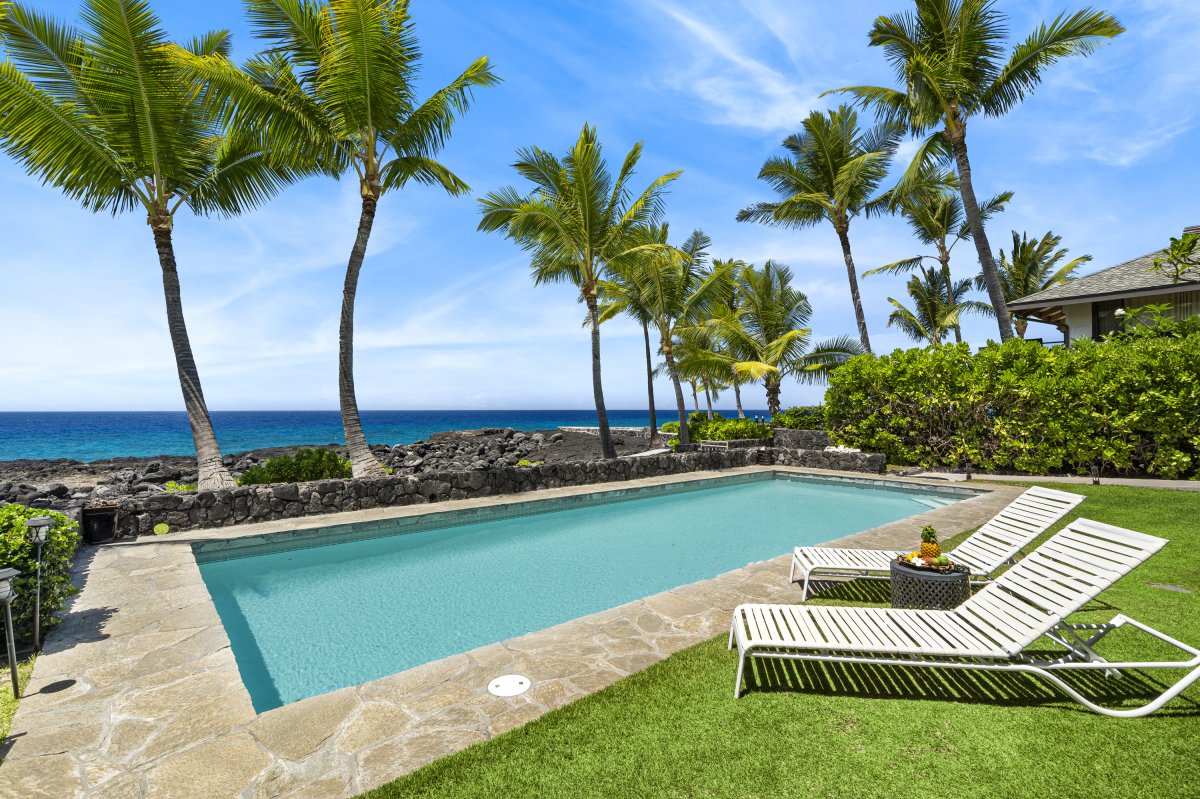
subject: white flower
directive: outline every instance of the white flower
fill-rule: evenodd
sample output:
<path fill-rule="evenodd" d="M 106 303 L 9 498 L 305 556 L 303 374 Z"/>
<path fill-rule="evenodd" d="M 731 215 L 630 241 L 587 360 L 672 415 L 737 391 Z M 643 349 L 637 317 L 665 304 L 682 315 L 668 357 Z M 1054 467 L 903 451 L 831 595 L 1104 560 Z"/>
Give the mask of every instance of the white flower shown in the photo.
<path fill-rule="evenodd" d="M 1121 308 L 1119 308 L 1114 311 L 1114 315 L 1118 317 L 1121 317 L 1125 315 L 1125 309 Z"/>

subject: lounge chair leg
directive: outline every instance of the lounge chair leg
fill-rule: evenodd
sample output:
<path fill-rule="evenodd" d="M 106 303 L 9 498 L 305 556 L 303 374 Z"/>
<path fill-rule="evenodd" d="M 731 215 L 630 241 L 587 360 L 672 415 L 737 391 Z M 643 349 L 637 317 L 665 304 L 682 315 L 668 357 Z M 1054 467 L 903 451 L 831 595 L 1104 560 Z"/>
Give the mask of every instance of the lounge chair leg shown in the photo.
<path fill-rule="evenodd" d="M 732 649 L 734 645 L 735 632 L 737 621 L 736 613 L 733 621 L 731 624 L 730 632 L 728 642 L 727 649 Z"/>
<path fill-rule="evenodd" d="M 789 583 L 795 582 L 795 578 L 794 578 L 796 562 L 794 556 L 791 562 L 789 572 Z"/>
<path fill-rule="evenodd" d="M 735 683 L 734 696 L 735 700 L 741 697 L 740 696 L 745 662 L 745 653 L 739 648 L 739 660 Z"/>
<path fill-rule="evenodd" d="M 807 600 L 808 596 L 809 586 L 811 578 L 811 571 L 804 573 L 801 600 L 803 602 Z"/>

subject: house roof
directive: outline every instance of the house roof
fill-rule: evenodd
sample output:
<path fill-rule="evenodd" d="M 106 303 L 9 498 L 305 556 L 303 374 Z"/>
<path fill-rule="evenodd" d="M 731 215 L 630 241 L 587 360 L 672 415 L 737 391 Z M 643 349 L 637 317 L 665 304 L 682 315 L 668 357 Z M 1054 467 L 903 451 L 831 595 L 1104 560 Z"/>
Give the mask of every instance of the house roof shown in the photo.
<path fill-rule="evenodd" d="M 1156 289 L 1168 292 L 1200 288 L 1200 279 L 1188 279 L 1174 285 L 1164 274 L 1151 271 L 1155 259 L 1163 256 L 1160 250 L 1067 282 L 1049 288 L 1009 303 L 1009 308 L 1015 310 L 1044 308 L 1048 306 L 1079 301 L 1093 297 L 1097 298 Z"/>

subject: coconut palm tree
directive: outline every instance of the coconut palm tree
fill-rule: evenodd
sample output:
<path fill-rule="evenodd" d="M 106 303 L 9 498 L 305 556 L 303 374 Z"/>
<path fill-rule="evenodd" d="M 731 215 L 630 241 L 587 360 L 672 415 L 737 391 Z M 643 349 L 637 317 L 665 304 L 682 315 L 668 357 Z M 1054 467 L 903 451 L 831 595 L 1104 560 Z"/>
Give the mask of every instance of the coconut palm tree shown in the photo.
<path fill-rule="evenodd" d="M 990 306 L 980 302 L 967 300 L 966 295 L 971 289 L 971 280 L 965 279 L 946 284 L 946 273 L 939 267 L 929 267 L 921 266 L 917 275 L 912 275 L 906 285 L 907 293 L 914 303 L 911 309 L 894 298 L 888 298 L 894 309 L 889 317 L 888 325 L 897 327 L 915 340 L 928 342 L 931 346 L 940 346 L 951 331 L 957 329 L 961 315 L 972 312 L 986 314 L 991 312 Z"/>
<path fill-rule="evenodd" d="M 720 294 L 724 301 L 715 304 L 710 313 L 711 318 L 725 317 L 729 325 L 741 326 L 739 311 L 742 301 L 742 290 L 738 276 L 746 264 L 740 260 L 732 259 L 720 260 L 714 259 L 713 263 L 714 269 L 720 268 L 725 270 L 729 277 L 729 286 Z M 738 337 L 732 340 L 723 338 L 718 341 L 718 351 L 727 356 L 732 363 L 750 361 L 754 355 L 743 347 L 739 348 L 738 344 L 742 339 Z M 737 414 L 740 419 L 746 418 L 741 397 L 741 385 L 744 381 L 742 374 L 735 368 L 731 366 L 727 373 L 726 378 L 734 391 Z"/>
<path fill-rule="evenodd" d="M 600 352 L 599 286 L 614 264 L 623 264 L 640 254 L 666 250 L 666 245 L 648 240 L 638 231 L 657 224 L 662 214 L 664 189 L 682 173 L 678 171 L 659 176 L 631 201 L 629 184 L 642 152 L 642 143 L 634 144 L 614 178 L 610 172 L 594 128 L 585 124 L 576 145 L 562 158 L 535 147 L 519 150 L 514 169 L 535 186 L 527 195 L 510 186 L 490 193 L 479 200 L 481 213 L 480 231 L 499 231 L 531 253 L 531 266 L 536 284 L 567 281 L 578 287 L 590 319 L 593 390 L 603 457 L 616 458 L 603 395 Z"/>
<path fill-rule="evenodd" d="M 339 330 L 339 404 L 349 457 L 355 477 L 378 477 L 387 474 L 370 450 L 362 428 L 356 396 L 353 366 L 354 309 L 358 284 L 380 198 L 411 183 L 440 187 L 454 197 L 467 193 L 470 187 L 435 158 L 447 140 L 457 119 L 471 107 L 474 89 L 499 83 L 486 57 L 479 58 L 454 80 L 419 102 L 415 87 L 421 56 L 406 0 L 245 0 L 255 36 L 269 43 L 267 52 L 250 60 L 241 71 L 223 54 L 189 60 L 192 73 L 230 97 L 226 113 L 250 129 L 264 125 L 290 140 L 296 155 L 335 177 L 352 171 L 358 180 L 361 198 L 360 216 L 345 275 Z"/>
<path fill-rule="evenodd" d="M 194 90 L 156 16 L 144 0 L 85 0 L 82 13 L 84 28 L 77 29 L 18 4 L 0 3 L 0 42 L 7 57 L 0 65 L 0 146 L 32 174 L 91 211 L 143 211 L 154 240 L 162 275 L 168 327 L 197 457 L 200 490 L 231 488 L 235 483 L 224 465 L 205 401 L 184 318 L 172 233 L 178 213 L 184 206 L 199 215 L 233 216 L 264 201 L 297 174 L 271 164 L 263 134 L 249 129 L 223 130 L 212 93 Z M 197 57 L 219 56 L 229 51 L 229 35 L 216 31 L 190 41 L 182 49 Z"/>
<path fill-rule="evenodd" d="M 1025 234 L 1013 230 L 1012 235 L 1012 245 L 1011 256 L 1005 254 L 1004 249 L 1000 250 L 999 275 L 1002 294 L 1008 303 L 1070 280 L 1077 269 L 1092 260 L 1091 255 L 1084 255 L 1062 264 L 1068 253 L 1067 248 L 1059 248 L 1062 238 L 1049 231 L 1040 239 L 1031 239 Z M 1015 316 L 1012 320 L 1019 338 L 1024 338 L 1029 320 Z M 981 273 L 975 278 L 976 286 L 983 286 L 984 277 Z"/>
<path fill-rule="evenodd" d="M 928 167 L 924 170 L 917 186 L 904 195 L 889 194 L 889 202 L 907 223 L 919 242 L 936 249 L 935 255 L 919 255 L 863 272 L 864 277 L 879 273 L 896 274 L 911 272 L 928 261 L 937 262 L 942 272 L 942 284 L 947 291 L 946 302 L 951 305 L 957 304 L 957 299 L 949 294 L 955 285 L 950 272 L 950 259 L 953 248 L 960 242 L 971 238 L 970 225 L 964 213 L 956 175 L 943 169 Z M 1003 209 L 1013 196 L 1012 192 L 1004 192 L 984 201 L 979 207 L 985 222 L 993 215 Z M 961 325 L 956 323 L 953 327 L 956 342 L 962 342 Z"/>
<path fill-rule="evenodd" d="M 598 292 L 600 301 L 599 320 L 601 324 L 621 314 L 625 314 L 637 321 L 643 333 L 647 380 L 648 412 L 649 416 L 650 444 L 654 448 L 661 444 L 654 391 L 654 379 L 657 371 L 651 345 L 650 326 L 652 315 L 639 291 L 636 283 L 624 276 L 619 274 L 598 282 Z M 590 315 L 585 321 L 585 326 L 590 325 Z"/>
<path fill-rule="evenodd" d="M 764 380 L 769 414 L 779 413 L 782 378 L 790 375 L 803 382 L 822 382 L 833 367 L 866 350 L 860 342 L 851 337 L 841 336 L 813 344 L 809 326 L 812 310 L 805 294 L 791 286 L 792 274 L 788 267 L 769 260 L 759 270 L 750 265 L 741 270 L 739 278 L 743 300 L 735 325 L 728 317 L 713 319 L 706 326 L 721 338 L 734 343 L 736 349 L 754 353 L 751 359 L 738 362 L 735 366 L 746 378 Z"/>
<path fill-rule="evenodd" d="M 1125 31 L 1113 16 L 1090 8 L 1056 17 L 1051 23 L 1041 25 L 1004 58 L 1003 42 L 1007 35 L 1006 18 L 994 0 L 915 0 L 915 11 L 878 17 L 869 34 L 870 45 L 882 47 L 904 90 L 873 86 L 853 86 L 835 90 L 852 94 L 861 103 L 874 109 L 885 122 L 903 125 L 912 135 L 925 137 L 906 177 L 912 177 L 923 165 L 941 159 L 952 158 L 957 170 L 962 201 L 1002 340 L 1012 338 L 1012 326 L 975 190 L 966 137 L 969 121 L 978 115 L 1001 117 L 1027 97 L 1039 84 L 1047 68 L 1065 57 L 1090 55 L 1105 41 Z"/>
<path fill-rule="evenodd" d="M 650 324 L 656 331 L 668 375 L 673 387 L 680 426 L 680 442 L 690 444 L 686 427 L 687 414 L 681 380 L 693 376 L 680 370 L 677 354 L 679 344 L 677 332 L 681 326 L 697 324 L 711 304 L 720 302 L 722 294 L 730 284 L 725 268 L 707 269 L 707 251 L 712 241 L 701 231 L 696 229 L 678 248 L 668 245 L 669 226 L 665 224 L 645 228 L 638 234 L 645 247 L 620 265 L 620 271 L 634 287 L 649 315 Z"/>
<path fill-rule="evenodd" d="M 850 223 L 857 215 L 874 209 L 872 196 L 887 173 L 902 131 L 899 125 L 891 122 L 864 129 L 859 128 L 857 113 L 850 106 L 843 106 L 828 112 L 813 111 L 802 124 L 803 130 L 788 137 L 782 144 L 788 155 L 769 158 L 760 170 L 759 178 L 767 182 L 780 197 L 779 201 L 758 203 L 737 213 L 737 221 L 752 221 L 792 228 L 814 227 L 826 221 L 834 227 L 842 249 L 860 340 L 865 351 L 871 350 L 866 320 L 863 310 L 849 236 Z"/>

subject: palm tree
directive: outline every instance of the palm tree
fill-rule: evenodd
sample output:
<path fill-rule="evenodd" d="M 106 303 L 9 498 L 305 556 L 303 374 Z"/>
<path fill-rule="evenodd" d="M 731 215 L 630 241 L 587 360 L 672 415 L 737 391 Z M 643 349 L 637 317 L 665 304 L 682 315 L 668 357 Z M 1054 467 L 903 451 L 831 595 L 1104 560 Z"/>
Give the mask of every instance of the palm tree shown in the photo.
<path fill-rule="evenodd" d="M 306 157 L 335 178 L 353 169 L 359 183 L 361 198 L 360 218 L 345 274 L 339 332 L 339 404 L 349 457 L 355 477 L 379 477 L 387 474 L 369 449 L 362 427 L 356 396 L 353 366 L 354 307 L 359 278 L 380 199 L 387 191 L 400 189 L 411 182 L 440 187 L 454 197 L 467 193 L 470 187 L 435 158 L 450 135 L 454 122 L 471 107 L 474 89 L 499 83 L 485 56 L 475 61 L 460 76 L 419 103 L 415 90 L 421 55 L 405 0 L 245 0 L 255 35 L 269 43 L 267 52 L 250 60 L 242 72 L 224 54 L 189 60 L 193 73 L 230 97 L 228 113 L 249 129 L 265 124 L 288 137 L 300 158 Z"/>
<path fill-rule="evenodd" d="M 1012 302 L 1064 282 L 1071 278 L 1077 269 L 1092 260 L 1090 255 L 1080 256 L 1064 264 L 1059 264 L 1069 255 L 1066 248 L 1058 248 L 1062 238 L 1049 231 L 1040 239 L 1029 239 L 1026 234 L 1013 230 L 1011 257 L 1000 251 L 999 275 L 1002 294 L 1007 302 Z M 1014 316 L 1013 321 L 1018 337 L 1024 338 L 1029 320 Z M 982 285 L 984 278 L 981 273 L 975 279 L 977 285 Z"/>
<path fill-rule="evenodd" d="M 598 293 L 600 301 L 599 320 L 601 324 L 621 314 L 625 314 L 636 320 L 643 332 L 647 380 L 648 410 L 649 415 L 650 445 L 656 447 L 661 444 L 654 391 L 654 378 L 657 370 L 654 361 L 650 333 L 651 313 L 639 291 L 636 283 L 621 275 L 615 275 L 599 282 Z M 585 326 L 590 325 L 590 315 L 585 321 Z"/>
<path fill-rule="evenodd" d="M 912 275 L 906 285 L 907 292 L 915 305 L 911 309 L 890 296 L 889 301 L 894 307 L 887 324 L 898 327 L 913 339 L 927 342 L 933 346 L 939 346 L 952 330 L 957 330 L 961 315 L 968 312 L 991 313 L 990 305 L 964 299 L 971 288 L 971 280 L 965 279 L 947 284 L 946 272 L 938 267 L 920 267 L 918 275 Z"/>
<path fill-rule="evenodd" d="M 738 276 L 746 264 L 740 260 L 732 259 L 720 260 L 714 259 L 713 263 L 714 269 L 720 268 L 726 270 L 730 278 L 729 287 L 721 293 L 724 301 L 712 307 L 711 318 L 725 317 L 729 325 L 741 326 L 739 311 L 742 303 L 742 291 Z M 732 339 L 721 339 L 718 343 L 719 351 L 728 356 L 732 363 L 748 361 L 754 356 L 743 347 L 739 348 L 740 336 Z M 743 406 L 740 387 L 744 379 L 736 368 L 730 367 L 727 378 L 734 391 L 737 414 L 740 419 L 746 418 Z"/>
<path fill-rule="evenodd" d="M 739 212 L 736 219 L 794 228 L 812 227 L 825 222 L 832 224 L 841 244 L 860 340 L 866 353 L 871 350 L 849 238 L 850 222 L 859 214 L 874 209 L 870 198 L 887 173 L 902 130 L 896 123 L 887 123 L 864 130 L 859 128 L 857 114 L 847 105 L 828 112 L 813 111 L 802 124 L 802 132 L 790 136 L 782 143 L 788 154 L 767 159 L 758 176 L 767 182 L 781 198 L 778 202 L 761 202 Z"/>
<path fill-rule="evenodd" d="M 608 276 L 611 264 L 619 264 L 640 254 L 666 249 L 665 245 L 647 241 L 637 231 L 657 223 L 662 214 L 664 188 L 682 173 L 678 171 L 660 176 L 630 202 L 628 185 L 642 152 L 642 143 L 635 144 L 626 156 L 615 178 L 611 175 L 594 128 L 585 124 L 576 145 L 562 158 L 535 147 L 519 150 L 514 168 L 535 187 L 526 195 L 509 186 L 480 198 L 481 214 L 480 231 L 500 231 L 531 253 L 531 266 L 536 284 L 567 281 L 578 287 L 590 319 L 593 390 L 603 457 L 616 458 L 603 397 L 600 354 L 599 283 Z"/>
<path fill-rule="evenodd" d="M 749 265 L 741 270 L 739 277 L 743 300 L 735 325 L 727 316 L 712 320 L 707 324 L 722 339 L 736 343 L 734 347 L 754 354 L 752 358 L 734 365 L 746 378 L 764 380 L 769 413 L 773 415 L 780 411 L 781 378 L 791 375 L 803 382 L 819 382 L 824 380 L 832 368 L 851 357 L 865 352 L 865 348 L 852 337 L 837 337 L 812 345 L 808 323 L 813 312 L 806 296 L 791 286 L 792 274 L 788 267 L 769 260 L 761 270 Z"/>
<path fill-rule="evenodd" d="M 920 255 L 892 263 L 864 272 L 864 278 L 877 273 L 898 274 L 915 270 L 927 261 L 937 262 L 942 272 L 941 284 L 947 291 L 946 302 L 954 306 L 958 301 L 949 293 L 955 284 L 951 277 L 950 259 L 953 248 L 961 241 L 971 239 L 970 225 L 965 216 L 956 176 L 952 173 L 939 169 L 927 168 L 919 181 L 920 185 L 905 195 L 896 195 L 892 201 L 897 212 L 903 217 L 918 240 L 923 244 L 936 248 L 935 255 Z M 1012 192 L 1004 192 L 981 203 L 980 211 L 985 222 L 993 215 L 1001 210 L 1013 196 Z M 953 329 L 956 342 L 962 342 L 961 326 L 955 322 Z"/>
<path fill-rule="evenodd" d="M 706 270 L 707 250 L 712 241 L 701 231 L 696 229 L 678 248 L 668 245 L 669 225 L 663 224 L 647 227 L 638 232 L 638 238 L 644 246 L 632 256 L 621 260 L 616 268 L 635 293 L 659 339 L 659 348 L 664 357 L 666 372 L 672 383 L 681 430 L 680 441 L 684 444 L 690 443 L 686 427 L 687 415 L 681 379 L 688 377 L 679 369 L 676 334 L 681 325 L 698 323 L 709 304 L 720 301 L 721 293 L 730 285 L 725 268 Z"/>
<path fill-rule="evenodd" d="M 1002 341 L 1012 337 L 1012 326 L 986 231 L 982 210 L 976 198 L 966 137 L 969 120 L 978 115 L 1002 117 L 1035 89 L 1049 66 L 1066 57 L 1092 54 L 1102 42 L 1125 31 L 1112 15 L 1091 9 L 1060 15 L 1050 23 L 1041 25 L 1003 60 L 1002 44 L 1007 35 L 1006 16 L 997 9 L 995 0 L 915 0 L 916 11 L 877 18 L 869 35 L 869 45 L 882 47 L 905 91 L 877 86 L 855 86 L 834 90 L 853 94 L 862 104 L 874 108 L 885 122 L 903 125 L 912 135 L 925 136 L 907 177 L 934 160 L 952 158 L 957 168 L 961 197 Z"/>
<path fill-rule="evenodd" d="M 262 134 L 245 129 L 223 132 L 212 93 L 194 90 L 157 18 L 144 0 L 84 0 L 82 31 L 17 4 L 0 4 L 0 40 L 7 57 L 0 65 L 0 145 L 24 168 L 92 212 L 143 210 L 153 236 L 162 274 L 168 324 L 181 388 L 197 455 L 200 490 L 233 488 L 234 480 L 224 466 L 205 401 L 184 318 L 173 240 L 176 213 L 185 206 L 198 215 L 233 216 L 264 201 L 297 174 L 270 164 Z M 187 42 L 185 51 L 200 58 L 228 52 L 228 34 L 216 31 Z"/>

